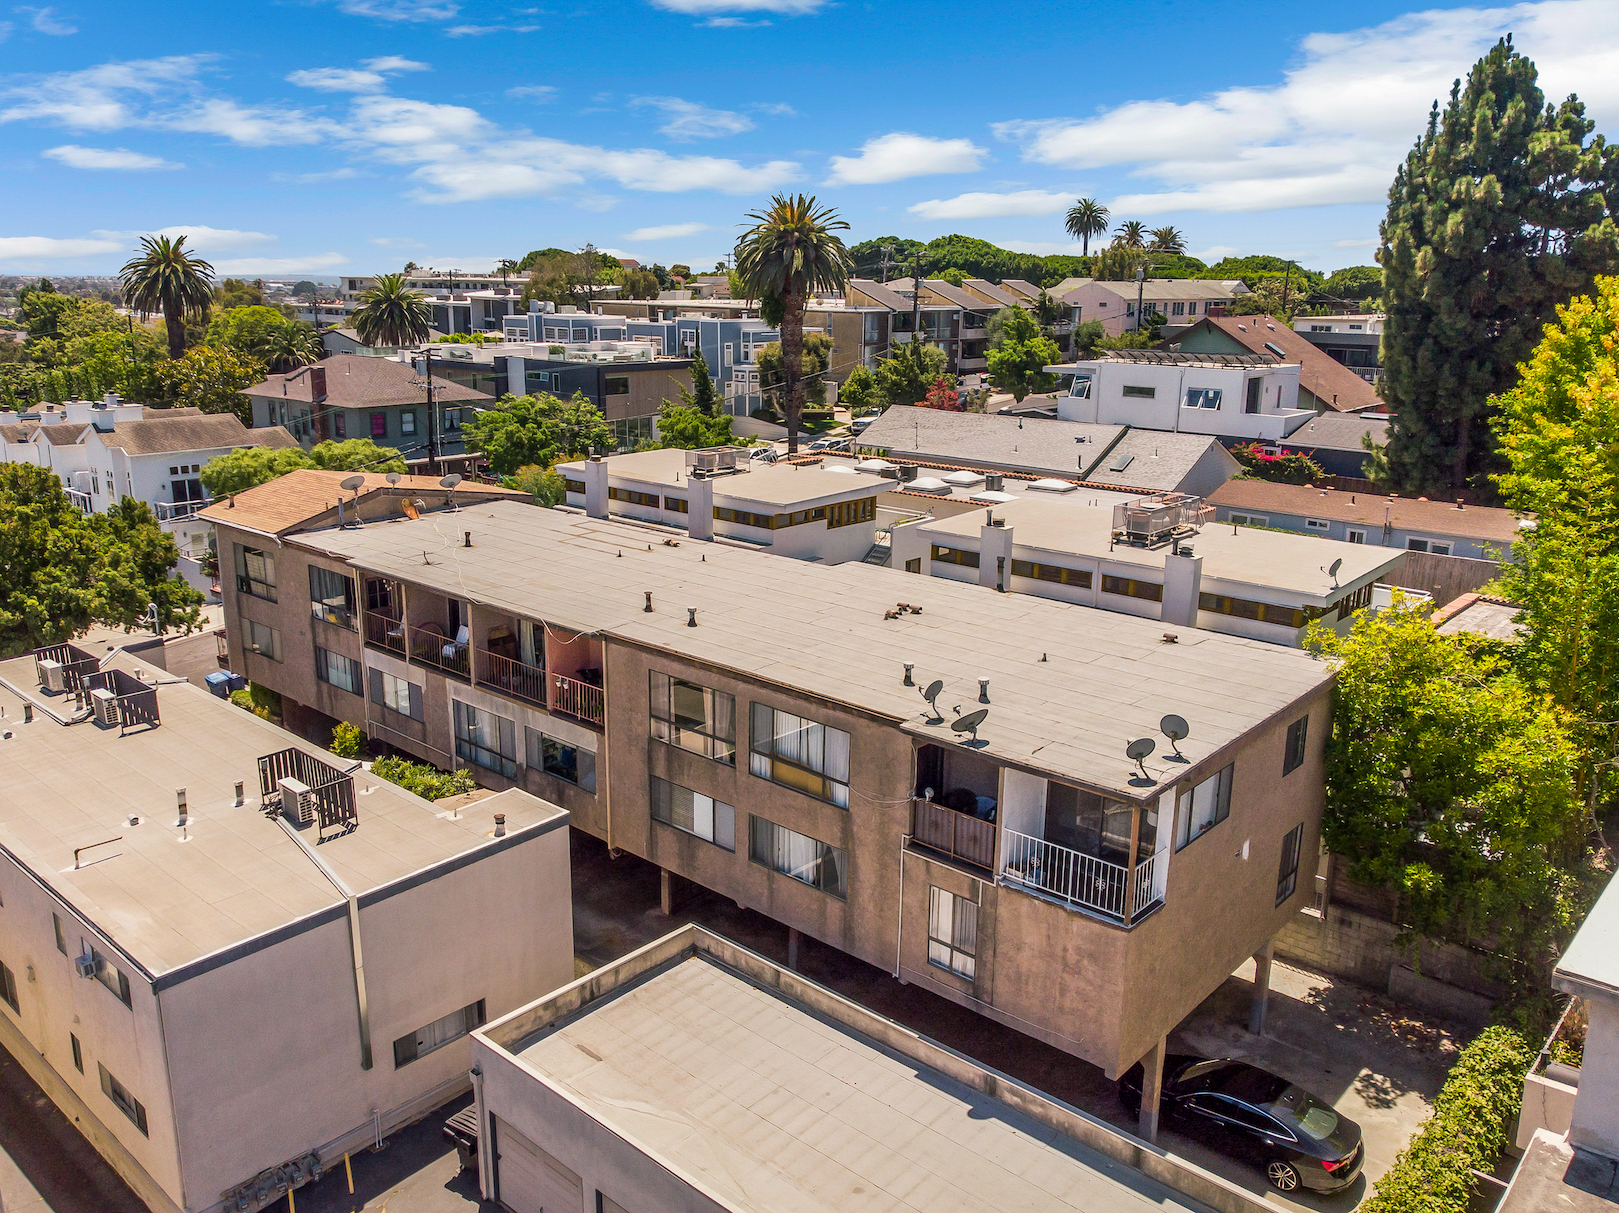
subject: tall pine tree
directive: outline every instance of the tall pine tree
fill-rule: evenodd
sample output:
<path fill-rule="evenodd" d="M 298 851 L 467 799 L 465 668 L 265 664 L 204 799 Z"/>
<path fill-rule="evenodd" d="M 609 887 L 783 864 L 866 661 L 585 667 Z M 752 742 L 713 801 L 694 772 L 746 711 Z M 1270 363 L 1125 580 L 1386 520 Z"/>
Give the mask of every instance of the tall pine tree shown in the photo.
<path fill-rule="evenodd" d="M 1442 115 L 1436 102 L 1426 130 L 1396 174 L 1380 234 L 1386 312 L 1382 349 L 1384 399 L 1395 412 L 1386 456 L 1391 477 L 1401 490 L 1451 495 L 1467 487 L 1489 491 L 1487 476 L 1503 467 L 1490 438 L 1490 396 L 1509 390 L 1558 304 L 1590 289 L 1596 275 L 1619 267 L 1619 239 L 1608 197 L 1619 206 L 1619 158 L 1600 136 L 1587 143 L 1593 125 L 1573 95 L 1558 108 L 1545 105 L 1533 63 L 1515 51 L 1508 36 L 1473 67 L 1464 89 L 1458 80 Z"/>

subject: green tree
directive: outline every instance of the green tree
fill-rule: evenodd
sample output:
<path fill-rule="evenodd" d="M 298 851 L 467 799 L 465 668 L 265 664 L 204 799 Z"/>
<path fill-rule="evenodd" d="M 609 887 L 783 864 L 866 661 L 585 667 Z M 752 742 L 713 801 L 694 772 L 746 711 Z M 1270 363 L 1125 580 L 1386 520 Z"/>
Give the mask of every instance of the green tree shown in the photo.
<path fill-rule="evenodd" d="M 1094 357 L 1098 348 L 1107 335 L 1105 327 L 1100 320 L 1087 320 L 1075 327 L 1072 338 L 1076 358 L 1086 359 Z"/>
<path fill-rule="evenodd" d="M 502 482 L 508 487 L 530 493 L 535 505 L 550 508 L 566 502 L 566 478 L 554 469 L 531 464 L 519 468 Z"/>
<path fill-rule="evenodd" d="M 360 295 L 360 306 L 353 315 L 354 326 L 361 341 L 367 345 L 376 346 L 405 347 L 425 341 L 432 329 L 432 309 L 421 293 L 406 284 L 405 274 L 378 275 L 375 286 Z"/>
<path fill-rule="evenodd" d="M 658 432 L 663 448 L 694 449 L 731 445 L 733 441 L 732 419 L 729 415 L 711 416 L 691 407 L 664 401 L 658 414 Z"/>
<path fill-rule="evenodd" d="M 214 291 L 214 306 L 220 309 L 234 309 L 248 307 L 264 306 L 265 301 L 262 281 L 248 282 L 233 278 L 226 278 Z"/>
<path fill-rule="evenodd" d="M 291 294 L 296 298 L 307 298 L 312 299 L 317 296 L 318 290 L 315 283 L 309 280 L 301 280 L 294 284 Z"/>
<path fill-rule="evenodd" d="M 364 471 L 384 474 L 391 471 L 403 474 L 408 470 L 397 449 L 379 445 L 369 438 L 340 440 L 328 440 L 315 444 L 308 453 L 309 467 L 328 470 Z"/>
<path fill-rule="evenodd" d="M 849 227 L 831 208 L 818 207 L 815 197 L 775 195 L 768 209 L 747 215 L 754 225 L 736 244 L 736 267 L 747 287 L 747 295 L 761 300 L 763 311 L 781 333 L 783 386 L 780 403 L 788 432 L 788 454 L 797 452 L 804 400 L 801 362 L 804 349 L 803 319 L 807 299 L 814 291 L 842 289 L 853 268 L 842 240 L 832 233 Z"/>
<path fill-rule="evenodd" d="M 707 363 L 699 349 L 695 355 L 691 373 L 692 387 L 689 391 L 683 388 L 679 393 L 681 404 L 711 417 L 719 410 L 720 396 L 714 385 Z"/>
<path fill-rule="evenodd" d="M 1092 259 L 1091 276 L 1099 281 L 1126 282 L 1134 280 L 1137 268 L 1149 263 L 1149 259 L 1144 250 L 1124 244 L 1115 243 L 1104 248 Z"/>
<path fill-rule="evenodd" d="M 270 370 L 283 373 L 304 366 L 310 365 L 324 357 L 325 351 L 320 338 L 310 326 L 295 322 L 289 322 L 281 328 L 272 332 L 264 344 L 257 352 L 257 356 L 263 359 Z"/>
<path fill-rule="evenodd" d="M 839 387 L 838 400 L 853 413 L 879 407 L 881 403 L 877 379 L 872 370 L 862 364 L 856 364 Z"/>
<path fill-rule="evenodd" d="M 74 297 L 61 294 L 55 291 L 35 288 L 19 295 L 19 316 L 25 326 L 30 338 L 53 338 L 59 335 L 58 328 L 63 314 L 77 309 L 81 302 Z"/>
<path fill-rule="evenodd" d="M 1185 239 L 1179 229 L 1172 226 L 1165 226 L 1157 229 L 1151 229 L 1146 233 L 1150 237 L 1149 252 L 1177 255 L 1185 253 Z"/>
<path fill-rule="evenodd" d="M 899 343 L 894 346 L 890 355 L 879 360 L 876 371 L 877 391 L 884 408 L 900 405 L 914 405 L 923 401 L 934 382 L 944 375 L 948 359 L 943 350 L 923 339 Z"/>
<path fill-rule="evenodd" d="M 1062 355 L 1055 342 L 1043 333 L 1033 317 L 1020 308 L 1004 309 L 1000 345 L 987 353 L 988 377 L 992 386 L 1011 393 L 1019 404 L 1028 393 L 1050 391 L 1056 386 L 1055 376 L 1044 371 L 1042 367 L 1059 363 Z"/>
<path fill-rule="evenodd" d="M 937 273 L 936 277 L 958 288 L 963 286 L 968 276 L 965 272 L 957 268 L 951 267 Z"/>
<path fill-rule="evenodd" d="M 239 449 L 213 459 L 203 465 L 199 476 L 212 498 L 219 499 L 269 481 L 296 469 L 312 466 L 308 454 L 299 447 L 283 448 L 250 447 Z"/>
<path fill-rule="evenodd" d="M 1106 233 L 1109 220 L 1109 210 L 1095 199 L 1081 198 L 1067 211 L 1065 219 L 1065 230 L 1074 239 L 1081 242 L 1083 255 L 1088 256 L 1089 239 Z"/>
<path fill-rule="evenodd" d="M 1426 130 L 1399 169 L 1390 191 L 1379 256 L 1384 272 L 1383 394 L 1393 412 L 1387 454 L 1391 474 L 1399 489 L 1453 495 L 1468 486 L 1487 487 L 1486 475 L 1501 468 L 1488 440 L 1491 397 L 1509 389 L 1557 304 L 1591 289 L 1594 277 L 1619 266 L 1619 236 L 1603 191 L 1612 189 L 1615 162 L 1601 139 L 1586 142 L 1593 127 L 1576 97 L 1549 108 L 1538 85 L 1535 66 L 1504 39 L 1472 68 L 1464 88 L 1458 80 L 1442 115 L 1436 102 Z"/>
<path fill-rule="evenodd" d="M 1377 266 L 1358 266 L 1337 270 L 1325 279 L 1318 291 L 1322 303 L 1337 310 L 1358 305 L 1366 305 L 1378 297 L 1382 289 L 1382 269 Z"/>
<path fill-rule="evenodd" d="M 908 265 L 916 253 L 925 247 L 923 242 L 891 236 L 885 236 L 861 242 L 848 249 L 852 265 L 851 277 L 879 280 L 884 277 L 883 264 L 885 255 L 894 262 L 896 268 L 900 265 Z"/>
<path fill-rule="evenodd" d="M 170 359 L 179 359 L 186 349 L 186 321 L 205 322 L 213 296 L 213 268 L 211 264 L 186 252 L 184 235 L 174 238 L 160 235 L 140 238 L 141 253 L 121 267 L 120 276 L 124 299 L 131 308 L 149 314 L 162 314 L 167 331 Z"/>
<path fill-rule="evenodd" d="M 210 345 L 227 346 L 253 356 L 263 358 L 263 352 L 273 336 L 289 326 L 287 318 L 277 309 L 262 305 L 231 307 L 215 313 L 207 326 L 205 340 Z"/>
<path fill-rule="evenodd" d="M 592 449 L 605 451 L 615 446 L 613 432 L 600 411 L 581 392 L 564 401 L 548 394 L 518 397 L 506 395 L 492 408 L 483 410 L 462 426 L 467 449 L 487 454 L 492 471 L 501 476 L 511 475 L 525 465 L 551 466 L 560 460 L 588 453 Z"/>
<path fill-rule="evenodd" d="M 251 407 L 242 390 L 264 380 L 267 372 L 264 362 L 230 348 L 203 345 L 188 350 L 180 358 L 157 364 L 152 370 L 154 385 L 162 405 L 196 407 L 207 413 L 234 413 L 246 424 L 251 425 Z"/>
<path fill-rule="evenodd" d="M 1147 241 L 1147 230 L 1141 221 L 1131 220 L 1120 224 L 1114 231 L 1114 243 L 1126 248 L 1135 249 L 1145 249 Z"/>
<path fill-rule="evenodd" d="M 825 373 L 830 364 L 832 341 L 826 334 L 810 333 L 804 336 L 800 365 L 804 399 L 807 404 L 823 405 L 826 399 Z M 782 371 L 782 351 L 780 342 L 772 342 L 756 350 L 755 361 L 758 368 L 761 393 L 767 402 L 774 404 L 782 399 L 784 378 Z"/>

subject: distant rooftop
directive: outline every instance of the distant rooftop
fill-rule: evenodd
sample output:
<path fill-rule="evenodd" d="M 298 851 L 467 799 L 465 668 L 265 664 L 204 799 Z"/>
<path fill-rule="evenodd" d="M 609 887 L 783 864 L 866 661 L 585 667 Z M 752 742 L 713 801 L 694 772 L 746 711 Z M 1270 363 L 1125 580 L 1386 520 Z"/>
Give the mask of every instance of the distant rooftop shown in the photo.
<path fill-rule="evenodd" d="M 828 500 L 846 500 L 864 490 L 872 496 L 896 487 L 894 480 L 858 473 L 827 472 L 822 466 L 759 463 L 756 467 L 750 463 L 745 449 L 740 451 L 736 460 L 742 471 L 713 478 L 715 496 L 775 507 L 792 505 L 806 507 Z M 688 488 L 690 479 L 685 450 L 665 449 L 605 456 L 610 475 L 684 491 Z M 558 465 L 558 469 L 583 473 L 584 460 Z"/>
<path fill-rule="evenodd" d="M 1334 521 L 1381 526 L 1387 521 L 1393 528 L 1423 531 L 1506 544 L 1516 541 L 1522 523 L 1509 509 L 1459 505 L 1451 502 L 1284 484 L 1248 479 L 1232 479 L 1209 497 L 1210 503 L 1223 507 L 1315 517 Z"/>

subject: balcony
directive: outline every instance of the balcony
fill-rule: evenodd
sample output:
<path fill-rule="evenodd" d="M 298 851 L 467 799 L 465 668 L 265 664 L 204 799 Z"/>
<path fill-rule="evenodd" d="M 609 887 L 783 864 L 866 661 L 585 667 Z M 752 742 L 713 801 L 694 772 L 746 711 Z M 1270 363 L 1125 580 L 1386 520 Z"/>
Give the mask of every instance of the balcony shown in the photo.
<path fill-rule="evenodd" d="M 476 671 L 479 684 L 544 709 L 549 708 L 546 673 L 543 668 L 525 664 L 508 656 L 485 649 L 477 649 Z"/>
<path fill-rule="evenodd" d="M 1129 926 L 1159 904 L 1156 876 L 1161 855 L 1151 855 L 1139 860 L 1133 869 L 1043 839 L 1005 829 L 1000 874 L 1001 884 L 1047 896 L 1067 905 L 1105 915 Z"/>
<path fill-rule="evenodd" d="M 94 512 L 91 494 L 70 488 L 65 491 L 70 504 L 87 514 Z"/>
<path fill-rule="evenodd" d="M 553 675 L 550 679 L 550 699 L 549 710 L 554 714 L 570 716 L 582 722 L 600 727 L 604 725 L 604 699 L 602 687 L 560 675 Z"/>
<path fill-rule="evenodd" d="M 447 636 L 443 628 L 434 622 L 422 627 L 406 626 L 404 630 L 411 661 L 436 668 L 447 674 L 470 681 L 471 673 L 470 648 L 462 639 Z"/>
<path fill-rule="evenodd" d="M 189 519 L 212 502 L 205 500 L 178 502 L 157 502 L 152 505 L 153 514 L 160 523 Z"/>
<path fill-rule="evenodd" d="M 990 872 L 994 871 L 995 839 L 995 824 L 941 805 L 925 798 L 912 801 L 912 841 L 947 857 Z"/>
<path fill-rule="evenodd" d="M 401 656 L 405 656 L 405 629 L 402 621 L 368 610 L 364 617 L 364 634 L 366 643 L 375 647 Z"/>

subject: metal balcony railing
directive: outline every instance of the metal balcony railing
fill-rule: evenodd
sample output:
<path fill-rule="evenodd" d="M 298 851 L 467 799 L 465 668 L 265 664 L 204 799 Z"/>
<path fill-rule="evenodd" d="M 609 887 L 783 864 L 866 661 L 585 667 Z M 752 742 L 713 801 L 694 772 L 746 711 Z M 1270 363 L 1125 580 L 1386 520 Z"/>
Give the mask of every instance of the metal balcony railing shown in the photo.
<path fill-rule="evenodd" d="M 988 870 L 994 870 L 995 825 L 928 800 L 918 799 L 912 802 L 912 840 L 949 856 Z"/>
<path fill-rule="evenodd" d="M 1139 861 L 1133 869 L 1008 829 L 1003 832 L 1001 872 L 1001 883 L 1042 893 L 1065 903 L 1104 914 L 1126 923 L 1137 921 L 1161 900 L 1156 890 L 1158 854 Z"/>
<path fill-rule="evenodd" d="M 364 615 L 365 625 L 364 632 L 366 642 L 376 647 L 401 655 L 405 654 L 405 634 L 403 622 L 384 615 L 369 611 Z"/>
<path fill-rule="evenodd" d="M 76 489 L 67 489 L 66 494 L 71 504 L 86 514 L 93 512 L 93 504 L 91 494 Z"/>
<path fill-rule="evenodd" d="M 447 673 L 470 680 L 470 647 L 466 644 L 457 642 L 455 638 L 448 636 L 439 628 L 407 626 L 406 630 L 411 660 L 435 667 Z"/>
<path fill-rule="evenodd" d="M 206 499 L 195 501 L 171 502 L 161 502 L 153 503 L 152 508 L 156 519 L 160 522 L 183 520 L 194 517 L 197 512 L 212 503 Z"/>
<path fill-rule="evenodd" d="M 602 688 L 560 675 L 550 675 L 550 711 L 565 714 L 596 725 L 604 725 L 604 700 Z"/>
<path fill-rule="evenodd" d="M 546 670 L 480 648 L 477 652 L 477 679 L 480 684 L 543 708 L 548 707 Z"/>

